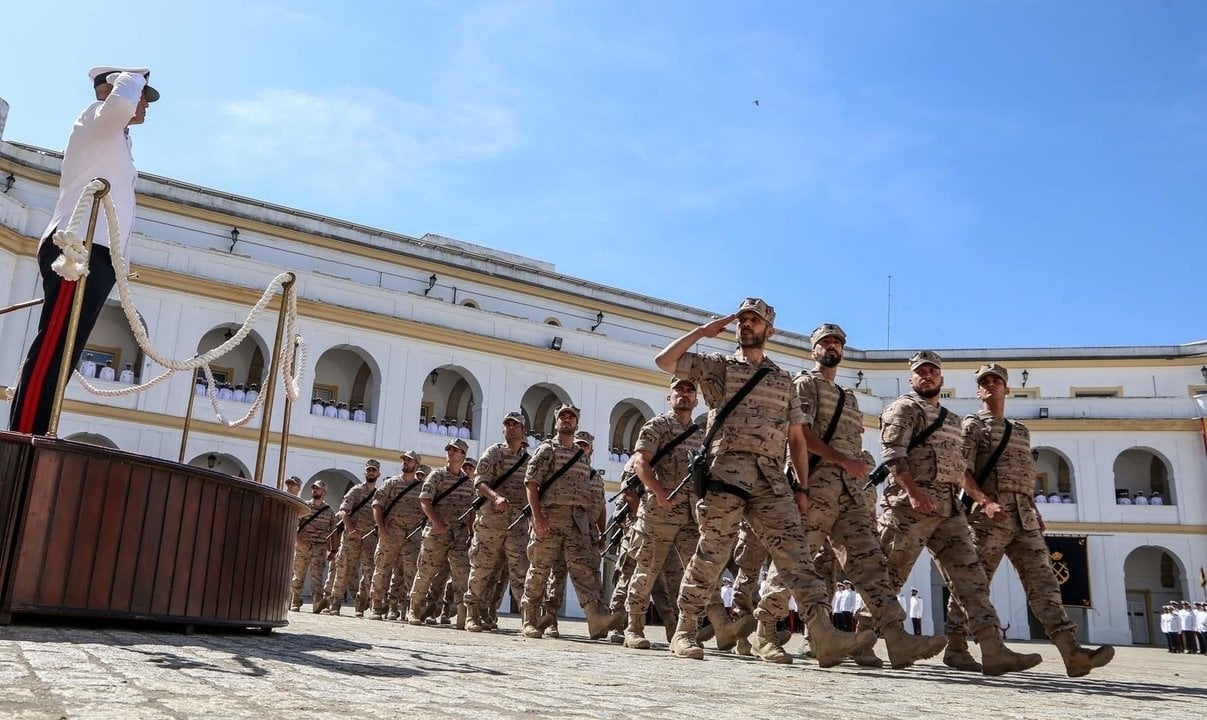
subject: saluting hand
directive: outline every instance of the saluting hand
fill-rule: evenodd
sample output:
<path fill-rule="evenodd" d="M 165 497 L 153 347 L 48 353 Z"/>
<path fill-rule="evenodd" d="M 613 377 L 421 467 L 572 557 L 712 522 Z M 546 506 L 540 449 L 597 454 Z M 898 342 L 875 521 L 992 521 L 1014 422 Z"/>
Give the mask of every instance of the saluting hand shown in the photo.
<path fill-rule="evenodd" d="M 736 319 L 737 315 L 734 313 L 721 318 L 715 319 L 699 327 L 699 330 L 704 337 L 711 338 L 718 336 L 725 331 L 726 327 Z"/>

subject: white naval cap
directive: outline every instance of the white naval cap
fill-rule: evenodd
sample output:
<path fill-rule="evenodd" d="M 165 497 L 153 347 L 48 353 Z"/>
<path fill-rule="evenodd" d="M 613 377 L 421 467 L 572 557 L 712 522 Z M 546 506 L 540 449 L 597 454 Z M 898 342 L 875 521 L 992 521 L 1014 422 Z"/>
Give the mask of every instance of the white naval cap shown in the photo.
<path fill-rule="evenodd" d="M 90 69 L 88 73 L 90 80 L 93 82 L 94 88 L 99 86 L 108 82 L 108 76 L 113 73 L 128 72 L 134 74 L 141 74 L 149 80 L 150 69 L 144 67 L 134 68 L 130 68 L 107 66 L 97 66 Z M 148 84 L 145 88 L 144 92 L 148 103 L 157 101 L 160 97 L 160 93 Z"/>

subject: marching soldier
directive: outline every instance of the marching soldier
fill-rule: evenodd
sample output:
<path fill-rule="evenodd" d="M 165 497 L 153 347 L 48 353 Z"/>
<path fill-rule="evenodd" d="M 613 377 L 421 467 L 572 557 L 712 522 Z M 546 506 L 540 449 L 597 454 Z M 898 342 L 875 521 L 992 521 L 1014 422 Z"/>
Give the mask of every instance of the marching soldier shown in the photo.
<path fill-rule="evenodd" d="M 797 484 L 797 498 L 807 501 L 802 509 L 811 557 L 818 572 L 829 576 L 834 559 L 842 565 L 851 582 L 864 599 L 876 629 L 886 642 L 892 667 L 898 669 L 941 652 L 945 644 L 944 637 L 918 637 L 904 632 L 905 615 L 885 570 L 886 565 L 861 479 L 869 471 L 862 452 L 863 418 L 854 392 L 836 384 L 836 371 L 844 356 L 846 334 L 839 325 L 826 323 L 815 329 L 811 336 L 814 370 L 798 373 L 793 382 L 805 418 L 804 431 L 812 455 L 807 483 Z"/>
<path fill-rule="evenodd" d="M 498 606 L 491 607 L 495 594 L 495 583 L 501 582 L 500 572 L 506 572 L 515 598 L 523 595 L 523 580 L 528 570 L 527 547 L 527 522 L 520 522 L 513 528 L 509 527 L 520 517 L 524 503 L 524 478 L 528 457 L 525 435 L 525 418 L 520 412 L 509 412 L 503 421 L 503 441 L 489 446 L 479 460 L 474 481 L 478 495 L 486 501 L 476 514 L 469 554 L 470 568 L 467 589 L 464 600 L 467 613 L 466 629 L 472 632 L 485 630 Z"/>
<path fill-rule="evenodd" d="M 1035 474 L 1032 462 L 1029 432 L 1022 423 L 1005 420 L 1005 402 L 1009 392 L 1007 368 L 992 362 L 983 366 L 976 373 L 977 393 L 983 407 L 978 413 L 965 417 L 962 425 L 963 453 L 971 472 L 971 480 L 981 488 L 987 498 L 1001 506 L 1006 519 L 992 520 L 983 504 L 973 504 L 969 520 L 973 531 L 972 540 L 985 573 L 991 580 L 1004 555 L 1009 557 L 1025 589 L 1030 607 L 1061 654 L 1069 677 L 1079 677 L 1107 664 L 1115 654 L 1110 645 L 1091 650 L 1081 647 L 1075 637 L 1076 627 L 1065 612 L 1058 583 L 1043 534 L 1045 525 L 1034 503 Z M 964 643 L 944 657 L 945 664 L 958 669 L 981 671 L 981 667 L 968 653 Z M 965 637 L 965 612 L 955 601 L 949 603 L 947 625 L 950 636 Z"/>
<path fill-rule="evenodd" d="M 408 538 L 409 532 L 423 521 L 424 515 L 418 501 L 418 487 L 421 483 L 416 474 L 421 457 L 416 450 L 401 453 L 402 474 L 386 479 L 376 491 L 371 505 L 378 536 L 370 595 L 373 609 L 372 620 L 400 620 L 409 605 L 409 589 L 415 575 L 420 544 L 416 538 Z"/>
<path fill-rule="evenodd" d="M 526 468 L 525 485 L 531 512 L 532 529 L 527 550 L 530 564 L 526 577 L 522 609 L 525 637 L 541 638 L 550 621 L 548 617 L 537 617 L 557 557 L 564 553 L 568 570 L 580 602 L 587 615 L 589 634 L 592 639 L 603 637 L 619 620 L 604 609 L 599 573 L 599 554 L 591 542 L 588 512 L 591 502 L 589 495 L 592 469 L 583 452 L 574 442 L 580 413 L 577 407 L 564 405 L 556 413 L 556 438 L 539 444 Z"/>
<path fill-rule="evenodd" d="M 675 554 L 682 560 L 692 556 L 699 538 L 696 522 L 690 510 L 696 497 L 693 490 L 683 487 L 672 500 L 670 495 L 688 475 L 688 453 L 700 451 L 703 433 L 693 422 L 692 414 L 698 402 L 696 385 L 691 379 L 672 377 L 668 399 L 671 410 L 651 419 L 640 429 L 632 460 L 634 470 L 645 489 L 631 533 L 630 551 L 634 566 L 625 605 L 629 617 L 623 644 L 632 649 L 649 649 L 650 643 L 644 636 L 644 622 L 654 584 L 666 568 L 668 555 Z M 721 649 L 732 647 L 738 636 L 749 635 L 753 627 L 735 633 L 717 596 L 717 602 L 709 603 L 708 614 Z M 682 580 L 682 569 L 666 576 L 668 585 L 678 587 Z"/>
<path fill-rule="evenodd" d="M 971 541 L 969 525 L 957 495 L 961 488 L 983 507 L 988 520 L 1002 520 L 1006 514 L 1001 505 L 990 500 L 971 480 L 963 450 L 959 421 L 938 403 L 943 380 L 940 355 L 925 349 L 910 358 L 912 392 L 890 403 L 882 412 L 882 455 L 891 476 L 882 501 L 886 509 L 879 519 L 880 544 L 885 550 L 892 593 L 898 593 L 923 547 L 929 550 L 956 599 L 968 614 L 968 622 L 982 649 L 982 673 L 992 675 L 1028 669 L 1042 661 L 1040 654 L 1017 654 L 1005 647 L 1000 634 L 998 616 L 990 602 L 988 580 Z M 949 651 L 967 651 L 964 635 L 949 634 Z"/>
<path fill-rule="evenodd" d="M 842 633 L 833 628 L 824 580 L 816 572 L 806 555 L 807 543 L 797 504 L 784 472 L 786 446 L 790 449 L 792 464 L 807 483 L 808 445 L 802 428 L 805 419 L 789 375 L 764 355 L 766 342 L 773 334 L 775 310 L 761 299 L 746 298 L 735 313 L 692 330 L 663 349 L 654 360 L 663 371 L 694 382 L 710 408 L 710 423 L 708 479 L 701 482 L 704 496 L 697 503 L 700 539 L 686 568 L 678 596 L 679 621 L 670 647 L 676 656 L 703 659 L 703 651 L 697 641 L 698 621 L 717 594 L 717 583 L 730 558 L 741 518 L 745 518 L 770 554 L 779 572 L 770 578 L 770 592 L 761 599 L 755 614 L 759 624 L 754 650 L 764 661 L 791 662 L 776 638 L 776 621 L 787 614 L 786 589 L 793 593 L 806 616 L 813 646 L 820 665 L 829 666 L 875 642 L 874 633 Z M 738 348 L 733 355 L 691 353 L 688 349 L 702 339 L 716 337 L 736 319 Z M 726 410 L 730 411 L 719 424 L 716 417 Z"/>
<path fill-rule="evenodd" d="M 375 459 L 368 459 L 364 471 L 364 482 L 348 491 L 341 502 L 336 525 L 343 524 L 343 531 L 335 563 L 334 581 L 325 602 L 327 614 L 339 615 L 342 602 L 349 585 L 355 585 L 355 615 L 361 618 L 369 604 L 374 553 L 376 545 L 376 538 L 364 539 L 364 535 L 374 527 L 372 510 L 369 505 L 375 492 L 381 464 Z"/>
<path fill-rule="evenodd" d="M 291 609 L 298 612 L 301 607 L 301 593 L 307 574 L 309 574 L 313 608 L 319 608 L 324 598 L 324 576 L 327 562 L 335 556 L 336 541 L 334 537 L 328 538 L 334 525 L 334 512 L 325 501 L 325 484 L 320 478 L 311 485 L 311 498 L 307 504 L 309 511 L 307 515 L 299 519 L 291 585 Z M 301 482 L 295 478 L 289 479 L 296 483 Z"/>
<path fill-rule="evenodd" d="M 433 470 L 425 479 L 419 496 L 422 508 L 429 521 L 423 531 L 417 569 L 410 596 L 410 623 L 416 625 L 423 624 L 423 603 L 442 567 L 448 567 L 453 585 L 453 602 L 459 609 L 457 615 L 457 629 L 465 629 L 465 613 L 461 601 L 466 588 L 469 569 L 468 551 L 469 547 L 470 520 L 458 520 L 461 511 L 472 503 L 476 495 L 467 475 L 462 471 L 468 446 L 465 440 L 458 438 L 449 441 L 445 448 L 447 458 L 445 467 Z M 442 593 L 443 585 L 434 588 Z"/>

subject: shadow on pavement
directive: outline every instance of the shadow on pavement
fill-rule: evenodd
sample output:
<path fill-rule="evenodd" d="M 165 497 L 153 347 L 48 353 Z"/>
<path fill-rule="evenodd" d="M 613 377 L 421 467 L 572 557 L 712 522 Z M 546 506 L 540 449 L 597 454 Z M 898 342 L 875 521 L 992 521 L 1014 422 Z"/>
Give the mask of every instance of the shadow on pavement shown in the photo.
<path fill-rule="evenodd" d="M 464 658 L 456 654 L 427 649 L 420 650 L 386 644 L 357 642 L 331 636 L 306 633 L 279 633 L 207 628 L 204 634 L 181 634 L 179 627 L 75 621 L 57 621 L 53 623 L 26 623 L 0 628 L 0 639 L 19 642 L 95 644 L 126 648 L 147 663 L 163 668 L 180 671 L 204 671 L 253 677 L 268 676 L 272 671 L 265 663 L 284 663 L 341 674 L 368 677 L 402 679 L 444 674 L 465 675 L 479 674 L 501 676 L 507 673 L 465 662 Z M 389 659 L 378 662 L 362 653 L 391 650 Z M 211 657 L 216 652 L 229 657 Z"/>

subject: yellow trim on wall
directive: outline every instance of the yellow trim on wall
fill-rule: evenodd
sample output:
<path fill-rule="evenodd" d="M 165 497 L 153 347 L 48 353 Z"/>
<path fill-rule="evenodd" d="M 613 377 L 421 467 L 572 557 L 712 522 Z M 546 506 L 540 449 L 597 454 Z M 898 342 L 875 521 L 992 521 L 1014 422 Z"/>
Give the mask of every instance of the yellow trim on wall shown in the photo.
<path fill-rule="evenodd" d="M 1047 532 L 1058 532 L 1132 534 L 1144 534 L 1207 535 L 1207 525 L 1150 524 L 1142 523 L 1084 523 L 1049 522 L 1045 523 Z"/>
<path fill-rule="evenodd" d="M 1074 398 L 1115 397 L 1124 397 L 1122 386 L 1103 386 L 1099 387 L 1069 387 L 1069 397 Z"/>

